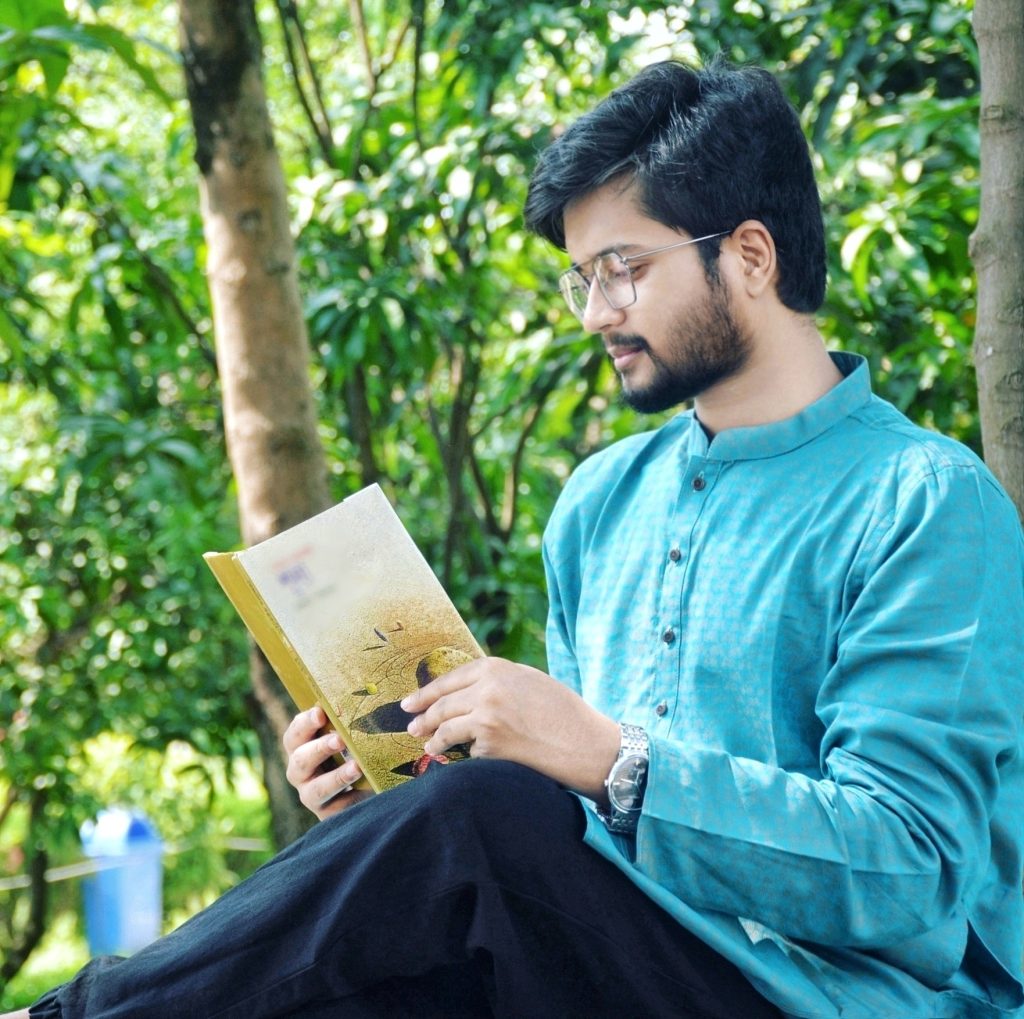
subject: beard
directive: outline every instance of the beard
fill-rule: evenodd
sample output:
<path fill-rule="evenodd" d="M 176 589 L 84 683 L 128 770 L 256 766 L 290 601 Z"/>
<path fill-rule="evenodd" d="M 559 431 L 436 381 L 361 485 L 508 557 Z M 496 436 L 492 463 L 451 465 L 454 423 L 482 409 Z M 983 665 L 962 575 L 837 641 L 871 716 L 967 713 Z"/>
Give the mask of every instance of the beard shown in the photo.
<path fill-rule="evenodd" d="M 674 326 L 662 354 L 655 353 L 644 338 L 638 335 L 621 335 L 614 337 L 616 345 L 644 351 L 654 366 L 654 376 L 645 386 L 629 389 L 624 378 L 620 399 L 637 412 L 648 414 L 661 412 L 692 399 L 740 371 L 748 361 L 752 347 L 752 340 L 736 321 L 729 306 L 726 288 L 716 281 L 709 279 L 709 290 L 703 304 Z"/>

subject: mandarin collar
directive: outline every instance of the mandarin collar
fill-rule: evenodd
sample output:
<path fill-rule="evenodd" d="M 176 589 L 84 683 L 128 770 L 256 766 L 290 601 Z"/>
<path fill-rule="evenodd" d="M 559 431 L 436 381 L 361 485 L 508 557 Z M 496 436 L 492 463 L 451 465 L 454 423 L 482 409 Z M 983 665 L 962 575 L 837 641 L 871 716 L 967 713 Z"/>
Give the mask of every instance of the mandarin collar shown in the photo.
<path fill-rule="evenodd" d="M 783 420 L 762 425 L 725 429 L 710 440 L 693 411 L 687 412 L 690 419 L 688 437 L 689 453 L 706 457 L 711 460 L 729 461 L 768 458 L 786 453 L 811 441 L 870 401 L 872 394 L 867 360 L 861 356 L 844 352 L 830 352 L 830 356 L 844 378 L 823 396 L 796 414 Z"/>

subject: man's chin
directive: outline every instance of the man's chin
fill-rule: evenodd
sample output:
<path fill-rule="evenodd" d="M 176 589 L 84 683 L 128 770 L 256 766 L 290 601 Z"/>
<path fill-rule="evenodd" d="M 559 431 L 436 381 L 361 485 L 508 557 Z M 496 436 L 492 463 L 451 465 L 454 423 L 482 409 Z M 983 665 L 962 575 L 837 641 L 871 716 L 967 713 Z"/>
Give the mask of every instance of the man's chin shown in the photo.
<path fill-rule="evenodd" d="M 693 398 L 691 394 L 681 391 L 678 385 L 669 386 L 655 382 L 644 385 L 630 385 L 626 378 L 622 378 L 622 387 L 617 397 L 631 410 L 641 414 L 661 414 L 665 411 L 669 411 Z"/>
<path fill-rule="evenodd" d="M 644 414 L 654 414 L 667 410 L 682 401 L 675 397 L 673 380 L 664 378 L 662 373 L 650 369 L 655 368 L 648 356 L 640 363 L 632 363 L 624 370 L 617 370 L 620 384 L 620 401 L 634 411 Z"/>
<path fill-rule="evenodd" d="M 683 403 L 693 397 L 667 391 L 661 387 L 654 386 L 630 388 L 623 384 L 620 393 L 620 401 L 633 410 L 642 414 L 656 414 L 666 411 Z"/>

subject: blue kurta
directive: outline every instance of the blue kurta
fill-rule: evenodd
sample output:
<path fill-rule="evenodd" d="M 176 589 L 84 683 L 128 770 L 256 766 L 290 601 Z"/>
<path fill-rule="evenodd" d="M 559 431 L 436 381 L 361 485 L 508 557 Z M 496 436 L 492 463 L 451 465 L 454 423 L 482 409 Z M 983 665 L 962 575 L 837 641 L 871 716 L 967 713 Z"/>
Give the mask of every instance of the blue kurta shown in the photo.
<path fill-rule="evenodd" d="M 791 1015 L 859 1019 L 1006 1016 L 1021 1007 L 1024 657 L 1024 541 L 1014 506 L 978 458 L 954 441 L 917 427 L 870 391 L 867 365 L 854 355 L 835 354 L 845 380 L 799 415 L 775 424 L 722 431 L 710 441 L 692 412 L 682 414 L 660 429 L 622 441 L 585 462 L 570 479 L 551 519 L 544 544 L 550 598 L 549 671 L 611 718 L 645 726 L 651 738 L 651 773 L 636 842 L 609 834 L 592 813 L 586 839 L 674 916 L 742 969 L 760 991 Z"/>

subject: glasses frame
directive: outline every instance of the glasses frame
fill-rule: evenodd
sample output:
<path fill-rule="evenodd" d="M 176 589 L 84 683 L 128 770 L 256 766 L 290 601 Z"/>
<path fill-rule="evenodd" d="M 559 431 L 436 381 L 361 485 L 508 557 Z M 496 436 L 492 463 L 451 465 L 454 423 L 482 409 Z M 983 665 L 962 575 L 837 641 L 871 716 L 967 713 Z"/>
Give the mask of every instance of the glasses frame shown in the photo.
<path fill-rule="evenodd" d="M 572 296 L 572 282 L 574 277 L 578 277 L 584 284 L 589 295 L 595 279 L 610 309 L 621 310 L 631 306 L 637 302 L 638 298 L 631 262 L 656 254 L 728 235 L 733 231 L 720 231 L 711 234 L 665 245 L 639 252 L 624 255 L 613 249 L 596 256 L 590 261 L 591 268 L 599 259 L 615 256 L 625 267 L 629 276 L 632 298 L 626 301 L 616 302 L 611 298 L 602 279 L 595 274 L 589 278 L 583 271 L 580 264 L 574 264 L 559 275 L 559 288 L 573 314 L 582 321 L 586 308 L 586 304 L 578 310 Z"/>

